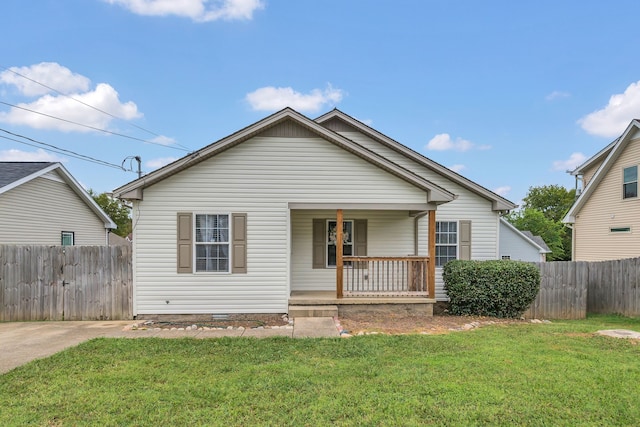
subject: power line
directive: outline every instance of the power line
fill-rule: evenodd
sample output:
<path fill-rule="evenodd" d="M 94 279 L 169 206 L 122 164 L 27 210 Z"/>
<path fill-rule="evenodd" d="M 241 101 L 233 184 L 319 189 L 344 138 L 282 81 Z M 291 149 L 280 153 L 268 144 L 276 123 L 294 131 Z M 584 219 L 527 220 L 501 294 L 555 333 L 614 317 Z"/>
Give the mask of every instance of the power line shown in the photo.
<path fill-rule="evenodd" d="M 58 154 L 67 155 L 71 157 L 101 165 L 129 172 L 133 172 L 119 165 L 108 162 L 103 160 L 88 156 L 50 144 L 22 135 L 0 128 L 1 131 L 18 138 L 22 138 L 32 142 L 32 143 L 1 135 L 0 138 L 6 139 L 26 145 L 47 150 Z"/>
<path fill-rule="evenodd" d="M 116 119 L 124 121 L 131 126 L 132 126 L 150 134 L 160 137 L 160 135 L 152 131 L 132 123 L 126 122 L 123 118 L 119 117 L 101 109 L 91 105 L 83 101 L 66 94 L 54 88 L 29 77 L 9 68 L 0 65 L 0 69 L 1 68 L 23 78 L 39 85 L 53 91 L 58 94 L 73 100 L 79 103 L 95 110 Z"/>
<path fill-rule="evenodd" d="M 167 145 L 152 141 L 126 135 L 104 129 L 99 128 L 92 126 L 79 123 L 71 120 L 65 119 L 19 106 L 9 103 L 0 100 L 0 104 L 1 104 L 26 111 L 53 119 L 98 131 L 142 142 L 157 145 L 168 148 L 181 151 L 189 152 L 190 150 L 186 148 L 175 147 Z"/>

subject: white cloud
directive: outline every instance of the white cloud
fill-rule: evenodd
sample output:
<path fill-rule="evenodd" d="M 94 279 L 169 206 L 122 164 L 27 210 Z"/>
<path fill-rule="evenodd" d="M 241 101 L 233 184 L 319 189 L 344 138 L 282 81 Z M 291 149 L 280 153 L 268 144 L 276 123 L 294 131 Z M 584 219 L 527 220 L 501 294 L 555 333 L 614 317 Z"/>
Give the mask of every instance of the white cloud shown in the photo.
<path fill-rule="evenodd" d="M 178 159 L 179 158 L 173 157 L 163 157 L 165 158 L 160 158 L 152 159 L 148 161 L 145 162 L 145 166 L 148 168 L 152 169 L 156 169 L 166 165 Z"/>
<path fill-rule="evenodd" d="M 288 107 L 292 108 L 299 111 L 310 112 L 317 112 L 326 104 L 334 105 L 340 102 L 344 96 L 344 92 L 339 89 L 334 89 L 329 83 L 325 90 L 313 89 L 309 94 L 304 94 L 295 91 L 290 87 L 282 87 L 278 88 L 270 86 L 257 89 L 257 90 L 246 95 L 246 99 L 253 110 L 260 111 L 276 111 Z"/>
<path fill-rule="evenodd" d="M 62 93 L 68 94 L 80 91 L 80 92 L 87 91 L 90 86 L 90 81 L 87 77 L 74 73 L 67 68 L 56 63 L 45 62 L 25 67 L 11 67 L 0 74 L 0 82 L 14 86 L 23 94 L 31 97 L 44 95 L 53 91 L 43 86 L 44 85 L 54 88 Z M 42 83 L 42 85 L 34 82 L 35 81 Z"/>
<path fill-rule="evenodd" d="M 28 161 L 51 162 L 62 162 L 66 161 L 66 159 L 59 157 L 52 153 L 47 152 L 42 149 L 38 149 L 32 152 L 24 151 L 16 149 L 11 149 L 0 151 L 0 161 Z"/>
<path fill-rule="evenodd" d="M 449 169 L 453 171 L 458 173 L 465 169 L 466 168 L 465 165 L 461 164 L 455 164 L 449 167 Z"/>
<path fill-rule="evenodd" d="M 264 7 L 263 0 L 218 0 L 214 1 L 204 0 L 104 0 L 111 4 L 117 4 L 122 6 L 136 14 L 148 16 L 165 16 L 172 15 L 189 18 L 197 22 L 207 22 L 219 20 L 252 20 L 254 12 Z"/>
<path fill-rule="evenodd" d="M 548 101 L 553 101 L 555 100 L 567 98 L 571 96 L 572 95 L 568 92 L 564 91 L 553 91 L 544 98 Z"/>
<path fill-rule="evenodd" d="M 578 152 L 573 152 L 567 160 L 561 160 L 553 162 L 553 171 L 571 171 L 586 161 L 587 157 L 582 153 Z"/>
<path fill-rule="evenodd" d="M 502 186 L 491 190 L 495 193 L 499 195 L 504 197 L 505 196 L 511 191 L 511 187 L 509 186 Z"/>
<path fill-rule="evenodd" d="M 623 94 L 616 94 L 610 97 L 609 102 L 604 108 L 593 112 L 578 120 L 578 122 L 584 130 L 590 134 L 606 137 L 616 137 L 622 133 L 632 119 L 640 117 L 640 81 L 628 85 Z"/>
<path fill-rule="evenodd" d="M 142 116 L 134 102 L 121 103 L 115 89 L 106 83 L 101 83 L 92 91 L 70 95 L 74 98 L 63 96 L 45 95 L 30 103 L 20 103 L 18 107 L 39 112 L 48 115 L 98 128 L 106 128 L 113 118 L 99 111 L 90 108 L 74 100 L 76 99 L 125 120 L 130 120 Z M 90 132 L 90 129 L 17 108 L 12 107 L 8 112 L 0 112 L 0 121 L 18 125 L 24 125 L 39 129 L 52 129 L 64 131 Z"/>
<path fill-rule="evenodd" d="M 176 143 L 175 139 L 161 135 L 159 136 L 154 138 L 150 140 L 151 142 L 162 145 L 168 146 Z"/>
<path fill-rule="evenodd" d="M 442 151 L 453 150 L 463 152 L 467 151 L 474 147 L 473 143 L 467 140 L 460 138 L 453 140 L 449 134 L 443 133 L 435 136 L 429 141 L 425 148 L 428 150 L 437 151 Z"/>

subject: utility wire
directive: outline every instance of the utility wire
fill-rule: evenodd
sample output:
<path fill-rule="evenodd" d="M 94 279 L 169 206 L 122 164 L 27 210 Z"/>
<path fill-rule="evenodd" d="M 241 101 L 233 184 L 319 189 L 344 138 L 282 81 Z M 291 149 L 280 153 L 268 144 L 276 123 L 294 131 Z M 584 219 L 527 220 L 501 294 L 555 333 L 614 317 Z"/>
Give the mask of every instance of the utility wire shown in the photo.
<path fill-rule="evenodd" d="M 6 105 L 12 107 L 57 120 L 72 124 L 83 127 L 102 132 L 146 143 L 157 145 L 176 150 L 188 152 L 191 151 L 186 148 L 175 147 L 167 145 L 152 141 L 130 136 L 107 130 L 65 119 L 19 106 L 2 101 L 0 101 L 0 104 Z"/>
<path fill-rule="evenodd" d="M 133 123 L 131 123 L 122 118 L 110 113 L 64 93 L 54 88 L 4 66 L 0 64 L 0 68 L 48 89 L 60 95 L 68 98 L 94 110 L 109 116 L 115 119 L 123 121 L 129 125 L 155 136 L 159 137 L 163 136 Z M 71 123 L 107 133 L 144 142 L 172 148 L 176 148 L 146 140 L 137 138 L 92 127 L 69 121 Z M 22 109 L 34 113 L 46 115 L 46 114 L 4 103 L 3 104 Z M 185 149 L 183 151 L 191 152 L 192 150 L 185 146 L 179 143 L 175 143 Z M 52 118 L 67 121 L 66 120 L 51 116 L 47 116 Z"/>
<path fill-rule="evenodd" d="M 40 82 L 35 80 L 16 71 L 6 67 L 0 65 L 0 69 L 1 68 L 25 79 L 37 84 L 50 90 L 60 95 L 68 98 L 97 111 L 119 120 L 125 120 L 119 117 L 101 109 L 91 105 L 83 101 L 66 94 L 52 87 Z M 143 131 L 156 136 L 162 136 L 152 131 L 132 123 L 126 122 L 130 125 Z"/>
<path fill-rule="evenodd" d="M 73 151 L 62 148 L 22 135 L 0 128 L 1 131 L 18 138 L 26 139 L 32 143 L 1 135 L 0 138 L 6 139 L 26 145 L 38 148 L 42 148 L 48 151 L 51 151 L 58 154 L 67 155 L 78 159 L 87 161 L 109 167 L 130 172 L 134 172 L 119 165 L 108 162 L 103 160 L 77 153 Z"/>

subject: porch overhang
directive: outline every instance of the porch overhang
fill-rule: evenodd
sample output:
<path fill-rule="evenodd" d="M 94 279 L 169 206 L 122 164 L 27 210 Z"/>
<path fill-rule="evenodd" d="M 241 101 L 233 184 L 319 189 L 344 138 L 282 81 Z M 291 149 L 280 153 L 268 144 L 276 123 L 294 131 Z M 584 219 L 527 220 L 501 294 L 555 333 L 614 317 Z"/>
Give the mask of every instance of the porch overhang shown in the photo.
<path fill-rule="evenodd" d="M 437 209 L 437 203 L 317 203 L 295 202 L 289 202 L 287 207 L 291 210 L 335 210 L 339 209 L 346 210 L 385 210 L 417 212 L 432 211 Z"/>

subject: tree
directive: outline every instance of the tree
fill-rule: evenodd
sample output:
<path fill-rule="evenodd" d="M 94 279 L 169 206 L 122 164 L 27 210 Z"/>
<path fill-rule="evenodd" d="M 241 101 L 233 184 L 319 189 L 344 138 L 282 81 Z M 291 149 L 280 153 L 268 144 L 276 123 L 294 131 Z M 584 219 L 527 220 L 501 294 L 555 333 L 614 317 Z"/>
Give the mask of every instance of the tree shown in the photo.
<path fill-rule="evenodd" d="M 97 194 L 90 188 L 88 192 L 96 202 L 112 220 L 117 225 L 117 229 L 113 232 L 122 237 L 126 237 L 132 230 L 132 222 L 130 216 L 130 208 L 120 201 L 110 196 L 106 193 Z"/>
<path fill-rule="evenodd" d="M 535 209 L 543 213 L 545 217 L 555 222 L 561 222 L 566 213 L 572 205 L 575 199 L 575 189 L 569 190 L 562 186 L 556 185 L 547 185 L 538 187 L 530 187 L 528 192 L 523 201 L 523 209 Z"/>
<path fill-rule="evenodd" d="M 567 190 L 565 187 L 557 185 L 546 185 L 538 187 L 530 187 L 527 196 L 523 199 L 524 203 L 523 207 L 536 209 L 540 211 L 549 219 L 561 225 L 564 229 L 563 243 L 564 257 L 560 260 L 571 260 L 572 256 L 572 232 L 562 222 L 562 220 L 574 202 L 576 195 L 575 189 Z"/>
<path fill-rule="evenodd" d="M 564 244 L 564 239 L 566 235 L 566 227 L 560 222 L 556 222 L 548 218 L 539 210 L 531 208 L 526 208 L 509 214 L 505 218 L 521 231 L 527 230 L 536 235 L 542 237 L 552 253 L 547 255 L 547 261 L 560 260 L 565 260 L 566 256 Z"/>

